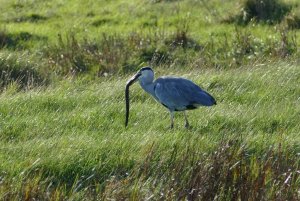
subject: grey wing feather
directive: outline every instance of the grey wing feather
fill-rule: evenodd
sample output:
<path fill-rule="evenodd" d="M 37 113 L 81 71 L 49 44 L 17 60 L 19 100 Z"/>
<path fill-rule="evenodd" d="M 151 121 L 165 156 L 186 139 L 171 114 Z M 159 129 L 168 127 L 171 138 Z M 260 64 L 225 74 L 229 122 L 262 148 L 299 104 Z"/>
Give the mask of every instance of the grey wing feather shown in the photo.
<path fill-rule="evenodd" d="M 210 106 L 216 104 L 215 100 L 213 97 L 191 81 L 183 78 L 171 77 L 164 77 L 158 78 L 155 82 L 155 94 L 161 103 L 167 107 L 171 110 L 177 110 L 194 109 L 201 105 L 206 106 Z"/>

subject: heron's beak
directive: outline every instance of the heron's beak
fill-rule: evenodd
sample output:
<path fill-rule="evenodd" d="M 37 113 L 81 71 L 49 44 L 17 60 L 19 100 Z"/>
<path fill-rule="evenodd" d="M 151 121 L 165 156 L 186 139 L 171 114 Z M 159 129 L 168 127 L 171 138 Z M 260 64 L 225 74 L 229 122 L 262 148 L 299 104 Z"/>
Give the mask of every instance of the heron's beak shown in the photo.
<path fill-rule="evenodd" d="M 141 73 L 139 72 L 137 73 L 131 78 L 127 81 L 126 86 L 130 87 L 128 86 L 130 86 L 135 82 L 136 82 L 141 75 Z"/>
<path fill-rule="evenodd" d="M 139 72 L 135 74 L 132 78 L 127 81 L 125 90 L 125 94 L 126 108 L 125 123 L 125 128 L 128 124 L 129 116 L 129 87 L 135 82 L 136 82 L 141 75 L 141 73 Z"/>

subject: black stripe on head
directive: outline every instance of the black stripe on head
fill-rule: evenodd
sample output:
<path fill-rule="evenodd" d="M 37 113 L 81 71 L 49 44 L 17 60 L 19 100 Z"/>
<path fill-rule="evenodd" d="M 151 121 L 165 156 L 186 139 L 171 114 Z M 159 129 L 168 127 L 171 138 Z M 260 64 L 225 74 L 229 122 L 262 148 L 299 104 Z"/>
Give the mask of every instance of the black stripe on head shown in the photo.
<path fill-rule="evenodd" d="M 144 67 L 140 69 L 141 72 L 145 70 L 149 70 L 153 71 L 151 67 Z"/>

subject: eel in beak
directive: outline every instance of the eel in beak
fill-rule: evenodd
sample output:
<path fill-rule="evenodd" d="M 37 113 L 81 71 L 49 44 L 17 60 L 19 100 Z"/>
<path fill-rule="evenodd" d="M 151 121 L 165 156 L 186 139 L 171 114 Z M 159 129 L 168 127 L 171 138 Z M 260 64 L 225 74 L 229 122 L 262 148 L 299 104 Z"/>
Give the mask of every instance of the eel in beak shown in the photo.
<path fill-rule="evenodd" d="M 129 87 L 138 80 L 139 76 L 141 76 L 141 73 L 139 72 L 137 73 L 131 78 L 127 81 L 125 89 L 125 96 L 126 106 L 125 127 L 127 127 L 129 118 Z"/>

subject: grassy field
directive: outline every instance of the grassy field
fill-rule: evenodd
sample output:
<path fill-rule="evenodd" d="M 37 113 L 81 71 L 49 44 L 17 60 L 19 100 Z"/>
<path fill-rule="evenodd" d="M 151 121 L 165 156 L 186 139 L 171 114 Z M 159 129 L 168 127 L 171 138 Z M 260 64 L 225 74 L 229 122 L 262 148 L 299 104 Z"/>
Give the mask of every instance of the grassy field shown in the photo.
<path fill-rule="evenodd" d="M 299 50 L 300 6 L 298 0 L 287 0 L 272 12 L 277 12 L 276 18 L 259 14 L 249 21 L 247 17 L 241 18 L 241 10 L 247 11 L 245 2 L 256 2 L 255 0 L 235 1 L 204 0 L 166 1 L 145 0 L 141 1 L 85 1 L 81 0 L 63 1 L 59 0 L 43 1 L 39 0 L 17 1 L 0 0 L 0 200 L 300 200 L 300 55 Z M 131 110 L 129 126 L 125 128 L 125 102 L 124 97 L 125 83 L 140 67 L 148 64 L 152 65 L 157 77 L 164 75 L 182 76 L 193 80 L 216 98 L 218 104 L 210 108 L 203 108 L 187 112 L 192 128 L 184 129 L 184 116 L 180 113 L 175 113 L 175 129 L 169 129 L 169 113 L 164 107 L 157 103 L 136 84 L 131 89 Z M 267 3 L 276 1 L 263 0 Z"/>
<path fill-rule="evenodd" d="M 251 66 L 239 70 L 223 71 L 208 70 L 202 71 L 193 71 L 188 74 L 184 71 L 167 72 L 176 75 L 181 75 L 195 81 L 213 94 L 219 102 L 215 108 L 203 108 L 188 113 L 192 126 L 188 131 L 183 127 L 184 119 L 181 113 L 176 114 L 175 129 L 169 130 L 169 115 L 167 111 L 148 96 L 137 86 L 133 87 L 130 126 L 125 130 L 124 123 L 124 84 L 127 78 L 111 79 L 100 79 L 96 81 L 90 81 L 83 79 L 61 81 L 50 88 L 39 88 L 24 92 L 17 92 L 13 85 L 1 94 L 1 183 L 0 192 L 4 198 L 16 197 L 23 198 L 27 196 L 52 199 L 63 199 L 68 196 L 73 199 L 90 198 L 131 198 L 137 200 L 151 197 L 155 200 L 160 199 L 169 199 L 179 195 L 183 198 L 200 195 L 202 199 L 207 198 L 211 199 L 217 194 L 223 199 L 233 196 L 265 199 L 280 196 L 295 199 L 299 198 L 299 156 L 300 148 L 299 125 L 300 115 L 299 98 L 300 64 L 281 63 Z M 254 188 L 262 188 L 259 195 Z M 193 182 L 194 174 L 199 178 Z M 195 188 L 195 195 L 189 193 Z M 158 74 L 166 74 L 162 69 Z M 214 190 L 216 194 L 209 195 Z M 224 178 L 228 183 L 223 183 Z"/>

